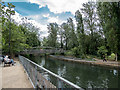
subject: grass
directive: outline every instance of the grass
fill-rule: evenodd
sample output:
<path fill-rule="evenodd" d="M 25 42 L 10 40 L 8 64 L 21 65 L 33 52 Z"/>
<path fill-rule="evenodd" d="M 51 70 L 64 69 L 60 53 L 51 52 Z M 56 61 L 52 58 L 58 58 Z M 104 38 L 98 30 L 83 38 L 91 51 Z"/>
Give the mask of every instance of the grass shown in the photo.
<path fill-rule="evenodd" d="M 115 54 L 113 52 L 109 57 L 108 55 L 108 60 L 115 60 Z"/>
<path fill-rule="evenodd" d="M 92 58 L 100 59 L 102 58 L 94 55 L 87 55 L 85 59 L 85 60 L 92 61 L 97 61 Z M 111 60 L 111 61 L 115 60 L 115 54 L 113 53 L 107 57 L 106 58 L 107 60 Z M 65 56 L 70 56 L 74 57 L 73 53 L 70 51 L 69 51 L 65 53 Z"/>
<path fill-rule="evenodd" d="M 112 54 L 105 58 L 108 60 L 115 60 L 115 54 L 113 52 Z M 95 58 L 100 59 L 102 58 L 97 56 L 91 55 L 87 55 L 87 59 L 89 60 Z"/>
<path fill-rule="evenodd" d="M 97 56 L 92 55 L 88 55 L 85 57 L 88 57 L 84 60 L 92 61 L 96 61 L 96 60 L 92 58 L 97 58 Z"/>

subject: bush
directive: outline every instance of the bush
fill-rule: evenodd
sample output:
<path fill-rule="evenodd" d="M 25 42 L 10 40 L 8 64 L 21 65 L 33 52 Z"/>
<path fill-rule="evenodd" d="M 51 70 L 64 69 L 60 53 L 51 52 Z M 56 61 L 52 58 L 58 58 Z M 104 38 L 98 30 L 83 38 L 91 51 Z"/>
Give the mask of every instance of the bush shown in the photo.
<path fill-rule="evenodd" d="M 81 47 L 75 47 L 71 49 L 72 52 L 75 57 L 78 57 L 84 59 L 86 56 L 82 51 Z"/>
<path fill-rule="evenodd" d="M 70 56 L 68 55 L 72 56 L 73 55 L 72 51 L 68 51 L 64 53 L 66 54 L 64 55 L 67 55 Z"/>
<path fill-rule="evenodd" d="M 65 52 L 65 55 L 73 56 L 77 57 L 82 58 L 82 59 L 86 57 L 85 54 L 84 55 L 79 47 L 75 47 L 73 48 L 69 51 Z"/>
<path fill-rule="evenodd" d="M 79 48 L 75 47 L 71 49 L 73 55 L 77 57 L 79 54 L 78 49 Z"/>
<path fill-rule="evenodd" d="M 115 54 L 113 52 L 109 57 L 108 55 L 108 59 L 111 60 L 115 60 Z"/>
<path fill-rule="evenodd" d="M 100 46 L 102 47 L 98 47 L 98 52 L 97 52 L 100 57 L 101 57 L 102 59 L 103 55 L 107 55 L 108 50 L 107 50 L 105 46 Z"/>

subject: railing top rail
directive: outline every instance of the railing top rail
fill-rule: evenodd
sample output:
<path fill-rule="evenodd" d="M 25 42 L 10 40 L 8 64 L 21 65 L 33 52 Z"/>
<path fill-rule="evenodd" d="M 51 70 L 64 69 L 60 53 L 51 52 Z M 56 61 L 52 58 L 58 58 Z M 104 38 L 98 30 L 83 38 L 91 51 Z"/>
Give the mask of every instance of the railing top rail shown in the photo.
<path fill-rule="evenodd" d="M 26 58 L 22 56 L 20 56 L 24 58 L 29 62 L 30 62 L 40 68 L 52 75 L 57 78 L 71 86 L 78 89 L 83 90 L 82 88 L 78 86 L 67 80 L 63 78 L 52 72 L 37 64 L 27 58 Z"/>

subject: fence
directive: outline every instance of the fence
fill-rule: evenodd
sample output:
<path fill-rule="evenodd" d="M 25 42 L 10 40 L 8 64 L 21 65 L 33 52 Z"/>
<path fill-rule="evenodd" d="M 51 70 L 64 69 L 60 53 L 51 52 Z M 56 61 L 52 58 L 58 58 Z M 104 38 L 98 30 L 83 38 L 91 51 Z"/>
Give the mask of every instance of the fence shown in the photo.
<path fill-rule="evenodd" d="M 74 88 L 78 89 L 83 90 L 82 88 L 65 79 L 48 70 L 41 66 L 33 62 L 27 58 L 24 57 L 19 55 L 19 59 L 23 65 L 25 70 L 26 70 L 26 71 L 31 82 L 34 88 Z"/>

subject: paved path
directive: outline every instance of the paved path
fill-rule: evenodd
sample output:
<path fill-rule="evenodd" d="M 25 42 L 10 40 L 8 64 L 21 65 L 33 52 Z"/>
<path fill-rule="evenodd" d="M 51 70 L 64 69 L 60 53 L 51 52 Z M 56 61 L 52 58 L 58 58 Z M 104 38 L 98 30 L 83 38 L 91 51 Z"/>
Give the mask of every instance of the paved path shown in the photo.
<path fill-rule="evenodd" d="M 78 58 L 70 58 L 62 56 L 60 56 L 50 55 L 50 57 L 62 60 L 68 61 L 81 63 L 86 64 L 96 65 L 101 66 L 105 66 L 113 68 L 118 68 L 116 69 L 120 68 L 120 62 L 115 61 L 111 61 L 103 62 L 103 60 L 93 58 L 97 61 L 94 61 L 82 60 Z"/>
<path fill-rule="evenodd" d="M 4 66 L 0 67 L 2 70 L 2 77 L 0 79 L 2 78 L 2 88 L 33 88 L 28 78 L 26 73 L 25 72 L 23 67 L 17 59 L 16 59 L 15 63 L 16 61 L 16 65 L 14 66 L 11 65 L 11 66 L 2 67 Z"/>

